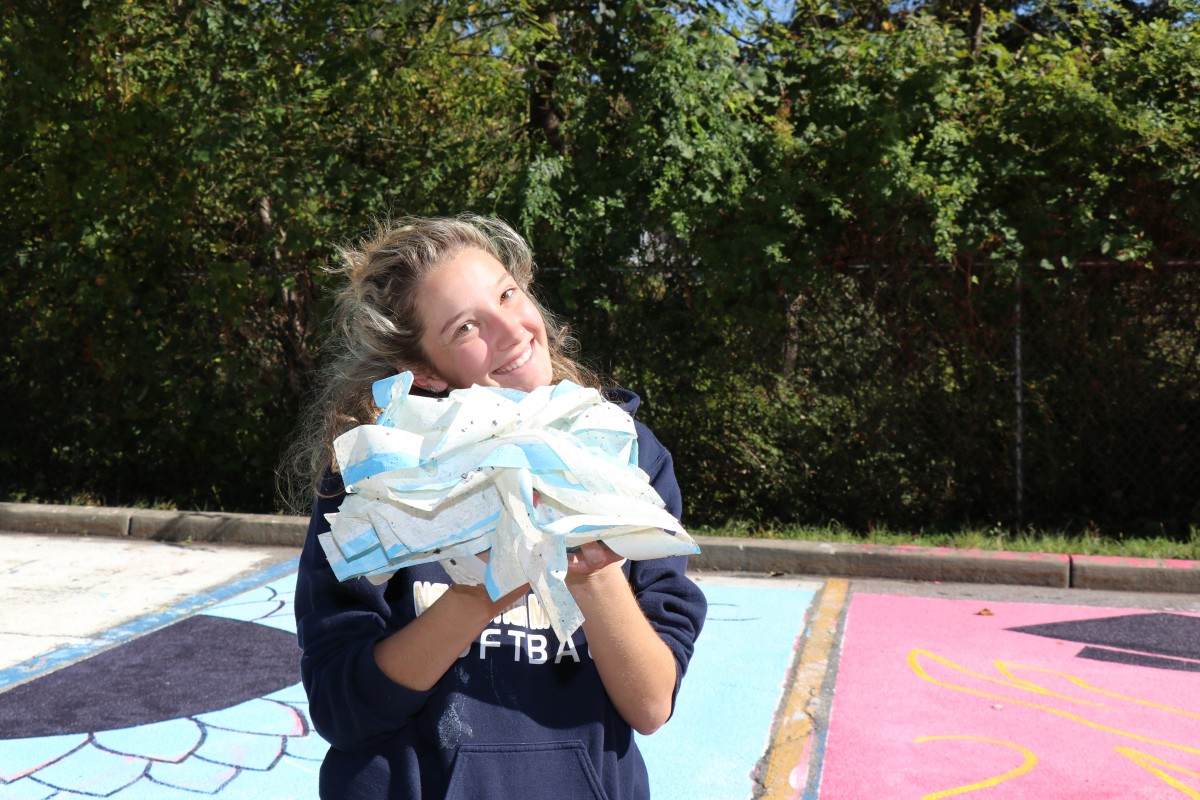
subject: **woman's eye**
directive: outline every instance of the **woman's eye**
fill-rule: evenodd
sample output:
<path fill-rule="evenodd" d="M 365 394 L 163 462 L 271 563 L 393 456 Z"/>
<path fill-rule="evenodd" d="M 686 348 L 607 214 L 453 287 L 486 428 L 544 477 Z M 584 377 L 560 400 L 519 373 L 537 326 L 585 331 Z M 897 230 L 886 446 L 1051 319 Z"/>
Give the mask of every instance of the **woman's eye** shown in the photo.
<path fill-rule="evenodd" d="M 455 334 L 461 336 L 469 333 L 475 329 L 476 325 L 474 322 L 464 322 L 457 330 Z"/>
<path fill-rule="evenodd" d="M 502 293 L 501 297 L 501 301 L 507 300 L 514 296 L 517 291 L 515 287 L 513 288 L 509 288 Z"/>

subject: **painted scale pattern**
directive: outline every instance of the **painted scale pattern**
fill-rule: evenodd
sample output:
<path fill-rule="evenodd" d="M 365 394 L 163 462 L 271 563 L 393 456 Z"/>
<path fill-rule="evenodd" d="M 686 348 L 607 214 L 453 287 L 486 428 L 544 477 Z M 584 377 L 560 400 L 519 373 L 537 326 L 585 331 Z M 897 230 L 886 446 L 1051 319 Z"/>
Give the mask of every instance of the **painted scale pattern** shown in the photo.
<path fill-rule="evenodd" d="M 311 728 L 304 689 L 300 683 L 223 709 L 131 728 L 0 741 L 0 800 L 71 800 L 75 798 L 116 798 L 120 800 L 179 800 L 218 795 L 222 798 L 264 798 L 294 796 L 298 787 L 309 787 L 300 794 L 315 794 L 317 772 L 328 746 Z M 203 612 L 208 615 L 261 624 L 295 633 L 293 610 L 294 578 L 289 577 L 226 601 Z"/>

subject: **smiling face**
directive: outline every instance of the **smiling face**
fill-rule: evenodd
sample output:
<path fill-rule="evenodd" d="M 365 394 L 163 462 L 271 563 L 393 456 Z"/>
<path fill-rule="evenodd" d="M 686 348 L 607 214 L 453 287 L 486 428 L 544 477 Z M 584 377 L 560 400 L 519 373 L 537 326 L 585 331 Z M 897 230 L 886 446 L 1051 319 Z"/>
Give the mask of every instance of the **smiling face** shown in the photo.
<path fill-rule="evenodd" d="M 418 385 L 443 384 L 451 389 L 468 388 L 474 384 L 517 389 L 528 391 L 550 384 L 553 375 L 545 324 L 540 312 L 499 260 L 483 250 L 469 248 L 460 251 L 442 264 L 421 283 L 415 298 L 422 327 L 421 344 L 429 365 L 428 370 L 413 370 Z"/>

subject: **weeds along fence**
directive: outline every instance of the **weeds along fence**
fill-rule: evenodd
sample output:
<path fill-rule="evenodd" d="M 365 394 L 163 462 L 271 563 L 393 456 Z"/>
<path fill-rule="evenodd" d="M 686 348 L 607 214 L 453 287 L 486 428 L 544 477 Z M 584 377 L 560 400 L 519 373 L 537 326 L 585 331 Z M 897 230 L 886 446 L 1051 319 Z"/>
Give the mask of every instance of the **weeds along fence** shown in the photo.
<path fill-rule="evenodd" d="M 947 270 L 926 271 L 918 281 L 912 272 L 875 268 L 849 271 L 806 296 L 799 326 L 793 387 L 813 400 L 830 434 L 845 433 L 851 454 L 830 446 L 828 464 L 811 464 L 810 473 L 825 468 L 850 469 L 838 486 L 814 480 L 808 501 L 827 515 L 859 526 L 884 521 L 904 524 L 989 523 L 1071 526 L 1094 525 L 1128 532 L 1184 535 L 1200 518 L 1200 265 L 1171 265 L 1152 270 L 1123 264 L 1084 265 L 1031 283 Z"/>
<path fill-rule="evenodd" d="M 1200 265 L 1170 265 L 1152 270 L 1123 264 L 1086 265 L 1021 282 L 985 271 L 865 268 L 829 274 L 803 292 L 793 309 L 782 378 L 766 369 L 757 379 L 720 383 L 720 390 L 688 393 L 684 381 L 659 394 L 655 404 L 669 406 L 653 423 L 673 451 L 694 522 L 719 522 L 728 519 L 900 527 L 1023 525 L 1186 537 L 1200 519 Z"/>
<path fill-rule="evenodd" d="M 1014 406 L 1029 423 L 1014 439 L 1014 447 L 1021 447 L 1014 514 L 1034 518 L 1047 515 L 1117 520 L 1125 524 L 1179 531 L 1200 523 L 1200 344 L 1200 271 L 1193 266 L 1167 266 L 1157 271 L 1115 266 L 1085 268 L 1066 283 L 1060 297 L 1021 296 L 1021 312 L 1014 338 L 1023 345 L 1014 363 Z"/>

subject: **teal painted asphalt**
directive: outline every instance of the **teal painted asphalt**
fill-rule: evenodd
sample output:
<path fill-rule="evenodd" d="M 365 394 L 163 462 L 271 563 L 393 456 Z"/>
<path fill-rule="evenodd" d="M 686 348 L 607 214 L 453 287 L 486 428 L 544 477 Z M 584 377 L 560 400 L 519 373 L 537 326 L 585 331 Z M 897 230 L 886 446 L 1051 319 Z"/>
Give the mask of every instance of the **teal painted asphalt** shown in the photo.
<path fill-rule="evenodd" d="M 795 646 L 816 591 L 792 580 L 785 588 L 765 588 L 766 581 L 727 584 L 708 577 L 699 581 L 709 602 L 709 615 L 678 699 L 675 716 L 658 733 L 638 739 L 650 771 L 652 795 L 657 800 L 721 800 L 750 797 L 754 788 L 753 774 L 769 743 L 773 719 L 794 658 Z"/>
<path fill-rule="evenodd" d="M 128 729 L 78 732 L 28 739 L 0 739 L 0 800 L 65 800 L 83 797 L 110 797 L 119 800 L 193 800 L 200 796 L 231 800 L 315 797 L 318 768 L 326 746 L 309 724 L 304 694 L 299 683 L 228 708 Z M 698 580 L 710 602 L 710 615 L 680 695 L 675 717 L 659 732 L 639 741 L 650 769 L 655 800 L 724 800 L 750 797 L 755 793 L 754 773 L 769 743 L 774 714 L 788 677 L 795 647 L 819 582 L 728 579 L 705 575 Z M 288 562 L 215 588 L 207 593 L 111 629 L 89 645 L 63 648 L 0 673 L 0 681 L 27 683 L 94 652 L 196 614 L 245 621 L 295 633 L 292 603 L 295 581 L 295 562 Z"/>

